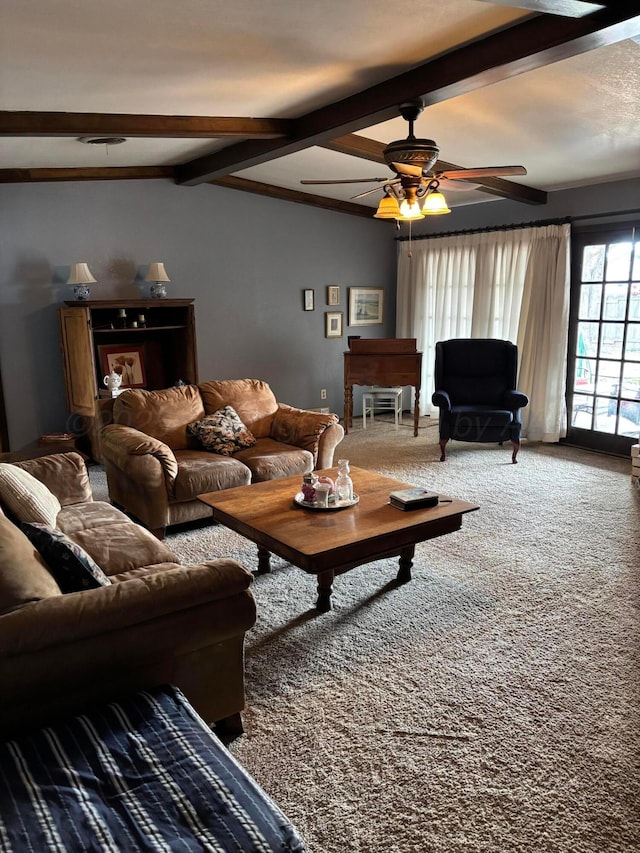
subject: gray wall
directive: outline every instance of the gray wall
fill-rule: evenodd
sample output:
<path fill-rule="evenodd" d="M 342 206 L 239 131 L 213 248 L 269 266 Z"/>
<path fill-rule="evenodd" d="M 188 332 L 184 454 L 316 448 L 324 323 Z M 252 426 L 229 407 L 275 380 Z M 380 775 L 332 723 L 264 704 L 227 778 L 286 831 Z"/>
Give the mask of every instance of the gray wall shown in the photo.
<path fill-rule="evenodd" d="M 389 224 L 211 186 L 179 187 L 168 181 L 113 181 L 3 185 L 0 190 L 0 356 L 11 449 L 19 449 L 43 433 L 65 429 L 67 422 L 62 361 L 60 357 L 57 310 L 64 300 L 73 298 L 71 287 L 65 284 L 71 262 L 87 261 L 98 283 L 92 286 L 93 298 L 146 297 L 149 285 L 142 282 L 148 263 L 162 260 L 172 281 L 167 287 L 170 296 L 195 298 L 200 379 L 258 377 L 269 382 L 280 401 L 303 407 L 326 405 L 343 415 L 343 354 L 349 332 L 375 338 L 395 335 L 395 232 Z M 385 325 L 347 329 L 347 287 L 384 287 L 385 291 Z M 325 339 L 326 285 L 341 285 L 340 310 L 344 312 L 344 338 Z M 315 288 L 315 311 L 302 311 L 302 289 Z M 327 403 L 320 400 L 320 388 L 327 388 Z"/>

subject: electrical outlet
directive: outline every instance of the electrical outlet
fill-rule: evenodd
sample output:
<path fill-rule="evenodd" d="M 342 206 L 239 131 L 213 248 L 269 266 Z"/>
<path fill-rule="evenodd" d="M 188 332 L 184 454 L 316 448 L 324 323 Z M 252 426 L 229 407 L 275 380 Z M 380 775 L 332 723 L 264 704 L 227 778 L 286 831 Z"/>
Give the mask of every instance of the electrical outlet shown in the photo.
<path fill-rule="evenodd" d="M 320 392 L 320 398 L 321 400 L 325 400 L 327 397 L 327 393 L 326 389 L 322 388 Z"/>

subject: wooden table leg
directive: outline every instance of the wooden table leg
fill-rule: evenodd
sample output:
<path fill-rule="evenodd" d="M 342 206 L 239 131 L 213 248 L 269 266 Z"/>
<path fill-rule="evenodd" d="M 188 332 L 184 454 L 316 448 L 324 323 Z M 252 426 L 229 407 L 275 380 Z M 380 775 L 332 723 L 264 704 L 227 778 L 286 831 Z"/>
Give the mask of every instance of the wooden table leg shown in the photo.
<path fill-rule="evenodd" d="M 415 551 L 415 546 L 412 545 L 406 548 L 401 552 L 399 560 L 399 569 L 397 575 L 397 580 L 398 584 L 403 584 L 408 582 L 412 579 L 411 570 L 413 563 L 413 558 Z"/>
<path fill-rule="evenodd" d="M 318 583 L 317 588 L 318 596 L 316 604 L 316 609 L 320 612 L 327 612 L 332 609 L 331 596 L 333 590 L 332 587 L 335 575 L 334 570 L 328 570 L 318 574 Z"/>
<path fill-rule="evenodd" d="M 418 436 L 419 420 L 419 410 L 420 392 L 420 388 L 416 386 L 415 390 L 414 409 L 414 436 Z"/>
<path fill-rule="evenodd" d="M 258 574 L 263 574 L 271 572 L 270 558 L 270 552 L 264 548 L 258 547 Z"/>

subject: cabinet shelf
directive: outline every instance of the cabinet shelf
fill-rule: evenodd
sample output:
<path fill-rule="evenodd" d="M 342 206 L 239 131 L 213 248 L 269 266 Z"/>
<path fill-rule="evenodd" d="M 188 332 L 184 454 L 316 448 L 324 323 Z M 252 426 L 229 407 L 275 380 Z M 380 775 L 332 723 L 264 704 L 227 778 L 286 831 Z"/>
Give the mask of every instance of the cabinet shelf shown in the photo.
<path fill-rule="evenodd" d="M 176 324 L 172 325 L 165 325 L 138 327 L 110 328 L 100 328 L 92 327 L 93 334 L 107 334 L 142 333 L 150 332 L 154 333 L 159 331 L 185 329 L 187 325 L 183 324 Z"/>

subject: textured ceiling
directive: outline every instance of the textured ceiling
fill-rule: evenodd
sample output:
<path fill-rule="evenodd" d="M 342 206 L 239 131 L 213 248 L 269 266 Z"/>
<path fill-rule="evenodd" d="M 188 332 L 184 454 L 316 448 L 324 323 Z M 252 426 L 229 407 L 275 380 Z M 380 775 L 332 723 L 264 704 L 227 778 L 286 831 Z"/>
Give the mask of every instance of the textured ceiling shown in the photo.
<path fill-rule="evenodd" d="M 529 10 L 474 0 L 424 1 L 322 0 L 309 4 L 296 0 L 236 1 L 232 4 L 205 0 L 111 0 L 106 5 L 76 0 L 4 0 L 0 6 L 0 111 L 242 117 L 295 119 L 371 87 L 507 27 L 514 27 L 533 16 Z M 480 86 L 466 85 L 467 91 L 441 92 L 416 121 L 416 134 L 437 140 L 443 160 L 465 167 L 522 163 L 529 174 L 509 180 L 545 191 L 640 176 L 640 46 L 629 37 L 640 35 L 640 15 L 630 15 L 624 39 L 608 35 L 606 43 L 558 60 L 554 50 L 541 62 L 524 63 L 517 74 L 486 74 Z M 242 142 L 242 138 L 146 138 L 129 136 L 120 146 L 83 146 L 72 136 L 48 136 L 46 121 L 37 135 L 0 135 L 0 170 L 10 170 L 177 166 Z M 300 179 L 383 177 L 389 173 L 386 166 L 314 145 L 246 168 L 239 161 L 226 174 L 269 185 L 345 201 L 368 187 L 360 184 L 302 188 Z M 407 123 L 398 118 L 356 126 L 358 135 L 384 143 L 407 136 Z M 477 191 L 451 193 L 450 204 L 494 202 L 497 196 Z M 373 193 L 357 203 L 375 207 L 381 193 Z"/>

